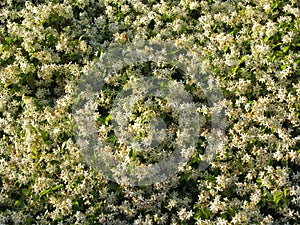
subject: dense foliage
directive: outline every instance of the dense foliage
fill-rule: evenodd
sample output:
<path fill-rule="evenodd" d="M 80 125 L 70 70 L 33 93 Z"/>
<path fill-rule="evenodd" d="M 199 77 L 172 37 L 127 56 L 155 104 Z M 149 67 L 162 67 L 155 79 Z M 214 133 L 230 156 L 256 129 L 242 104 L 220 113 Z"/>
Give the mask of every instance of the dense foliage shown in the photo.
<path fill-rule="evenodd" d="M 1 0 L 0 8 L 0 224 L 219 224 L 300 224 L 300 218 L 300 56 L 300 2 L 296 0 L 287 1 L 281 0 L 165 0 L 30 0 Z M 72 115 L 72 108 L 76 83 L 94 61 L 110 47 L 137 41 L 142 39 L 152 41 L 170 41 L 191 50 L 204 60 L 207 70 L 215 77 L 223 92 L 228 124 L 223 144 L 216 148 L 216 156 L 205 171 L 199 171 L 199 166 L 209 133 L 210 113 L 200 88 L 174 67 L 151 62 L 126 67 L 108 81 L 101 95 L 96 119 L 100 132 L 99 136 L 104 140 L 118 145 L 116 137 L 112 131 L 109 112 L 114 98 L 127 81 L 138 75 L 161 76 L 184 83 L 195 102 L 202 102 L 204 106 L 198 108 L 199 114 L 204 115 L 207 121 L 202 131 L 196 152 L 188 163 L 174 176 L 165 182 L 147 186 L 132 187 L 115 183 L 104 178 L 101 173 L 85 162 L 74 137 Z M 176 129 L 176 118 L 169 118 L 163 102 L 154 98 L 156 104 L 136 108 L 132 124 L 143 137 L 147 129 L 143 125 L 155 112 L 163 110 L 169 129 Z M 118 157 L 128 156 L 134 160 L 158 161 L 160 152 L 142 156 L 119 146 Z"/>

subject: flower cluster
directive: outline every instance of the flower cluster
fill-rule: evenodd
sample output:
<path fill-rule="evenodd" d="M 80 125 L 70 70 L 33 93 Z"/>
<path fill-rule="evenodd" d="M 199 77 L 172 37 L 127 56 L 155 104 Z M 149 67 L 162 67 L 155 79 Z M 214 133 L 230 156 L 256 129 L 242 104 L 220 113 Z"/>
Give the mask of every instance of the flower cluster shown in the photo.
<path fill-rule="evenodd" d="M 281 0 L 180 0 L 150 1 L 132 0 L 2 0 L 0 4 L 0 218 L 0 224 L 207 224 L 300 224 L 300 53 L 300 2 L 296 0 L 287 1 Z M 119 71 L 105 78 L 105 85 L 98 94 L 97 107 L 93 116 L 100 141 L 107 144 L 104 149 L 120 161 L 144 165 L 153 163 L 172 154 L 176 144 L 186 143 L 190 136 L 180 130 L 180 115 L 174 114 L 174 107 L 181 108 L 164 97 L 141 99 L 131 104 L 129 100 L 115 109 L 115 116 L 124 111 L 122 106 L 131 111 L 118 116 L 120 121 L 127 119 L 128 133 L 118 136 L 112 125 L 112 109 L 119 93 L 134 84 L 136 93 L 131 98 L 139 95 L 139 87 L 135 84 L 141 76 L 170 79 L 172 97 L 182 96 L 181 85 L 196 105 L 195 112 L 203 121 L 195 149 L 182 149 L 179 154 L 190 157 L 188 162 L 180 166 L 177 173 L 163 181 L 146 186 L 129 186 L 109 180 L 98 170 L 88 163 L 76 141 L 72 108 L 76 101 L 75 95 L 78 82 L 110 48 L 130 43 L 140 43 L 142 39 L 154 43 L 169 42 L 189 50 L 186 54 L 196 60 L 201 58 L 201 73 L 206 73 L 216 79 L 206 81 L 208 90 L 212 91 L 211 84 L 216 81 L 225 99 L 216 106 L 224 105 L 227 122 L 225 134 L 212 129 L 214 108 L 209 105 L 197 74 L 184 73 L 173 65 L 162 62 L 148 61 L 120 67 Z M 160 146 L 145 152 L 134 142 L 128 143 L 122 139 L 128 134 L 150 145 L 159 139 Z M 157 116 L 165 121 L 164 129 L 158 130 L 152 123 Z M 203 161 L 206 149 L 210 150 L 213 155 L 209 160 Z M 149 55 L 149 59 L 159 59 L 165 54 L 162 50 L 159 55 Z M 222 136 L 222 142 L 209 144 L 216 136 Z M 193 63 L 184 61 L 182 56 L 182 62 L 190 68 L 197 67 Z M 181 123 L 189 124 L 191 118 L 185 116 Z M 209 166 L 203 171 L 199 170 L 206 162 Z"/>

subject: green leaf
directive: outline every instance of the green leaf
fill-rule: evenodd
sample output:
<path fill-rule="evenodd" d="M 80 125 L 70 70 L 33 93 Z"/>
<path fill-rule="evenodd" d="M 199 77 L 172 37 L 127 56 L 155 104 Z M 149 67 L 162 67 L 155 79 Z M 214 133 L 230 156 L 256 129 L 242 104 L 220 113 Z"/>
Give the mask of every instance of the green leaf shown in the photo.
<path fill-rule="evenodd" d="M 134 160 L 136 160 L 136 154 L 134 150 L 135 149 L 131 149 L 129 153 L 129 157 L 133 159 Z"/>
<path fill-rule="evenodd" d="M 240 60 L 239 64 L 240 63 L 245 62 L 245 61 L 247 58 L 247 56 L 245 54 Z"/>
<path fill-rule="evenodd" d="M 281 200 L 283 195 L 281 191 L 275 191 L 275 193 L 273 195 L 273 201 L 276 203 L 274 204 L 278 204 L 280 200 Z"/>
<path fill-rule="evenodd" d="M 279 0 L 275 0 L 273 3 L 273 9 L 277 8 L 279 5 Z"/>
<path fill-rule="evenodd" d="M 272 61 L 273 63 L 276 58 L 276 55 L 273 55 L 270 59 L 271 63 Z"/>
<path fill-rule="evenodd" d="M 226 220 L 228 216 L 227 213 L 222 213 L 221 216 L 221 218 Z"/>
<path fill-rule="evenodd" d="M 288 188 L 284 188 L 284 193 L 283 191 L 284 195 L 285 199 L 287 196 L 287 192 L 289 189 Z"/>
<path fill-rule="evenodd" d="M 197 211 L 194 216 L 193 218 L 196 220 L 198 220 L 201 216 L 202 212 L 201 214 L 201 211 Z"/>
<path fill-rule="evenodd" d="M 275 54 L 277 57 L 283 57 L 283 51 L 276 51 Z"/>
<path fill-rule="evenodd" d="M 105 125 L 108 125 L 108 122 L 111 120 L 112 116 L 113 115 L 108 115 L 105 119 L 104 121 Z"/>
<path fill-rule="evenodd" d="M 29 195 L 30 191 L 28 189 L 24 188 L 22 190 L 22 194 L 26 196 Z"/>
<path fill-rule="evenodd" d="M 239 65 L 236 65 L 232 70 L 233 73 L 236 73 L 239 68 Z"/>
<path fill-rule="evenodd" d="M 269 40 L 270 36 L 266 36 L 264 39 L 264 42 L 267 42 Z"/>
<path fill-rule="evenodd" d="M 203 216 L 204 214 L 204 219 L 209 219 L 211 214 L 211 213 L 206 207 L 202 207 L 202 209 L 201 209 Z"/>
<path fill-rule="evenodd" d="M 22 202 L 18 200 L 16 200 L 14 204 L 15 207 L 19 207 L 22 206 Z"/>
<path fill-rule="evenodd" d="M 70 29 L 70 26 L 67 26 L 66 29 L 66 33 L 69 33 Z"/>
<path fill-rule="evenodd" d="M 202 206 L 201 205 L 201 209 L 195 213 L 194 217 L 192 217 L 196 220 L 201 219 L 199 218 L 204 219 L 209 219 L 211 214 L 211 213 L 206 207 Z"/>
<path fill-rule="evenodd" d="M 193 207 L 193 209 L 196 209 L 200 207 L 200 205 L 198 204 L 194 204 Z"/>
<path fill-rule="evenodd" d="M 62 187 L 62 185 L 56 185 L 56 186 L 43 191 L 40 193 L 39 197 L 41 197 L 49 193 L 58 189 Z"/>
<path fill-rule="evenodd" d="M 236 211 L 231 208 L 228 209 L 228 214 L 232 217 L 234 217 L 236 213 Z"/>
<path fill-rule="evenodd" d="M 212 182 L 216 182 L 216 178 L 214 176 L 208 175 L 206 178 L 207 180 Z"/>
<path fill-rule="evenodd" d="M 273 49 L 283 44 L 280 42 L 272 46 L 272 50 Z"/>
<path fill-rule="evenodd" d="M 238 33 L 240 30 L 240 28 L 236 27 L 234 27 L 232 31 L 231 30 L 230 35 L 234 35 L 238 34 Z"/>
<path fill-rule="evenodd" d="M 218 27 L 218 23 L 214 24 L 214 25 L 212 29 L 212 31 L 216 31 L 217 27 Z"/>
<path fill-rule="evenodd" d="M 262 180 L 259 178 L 257 178 L 256 181 L 260 188 L 261 187 L 264 186 L 262 184 Z"/>
<path fill-rule="evenodd" d="M 79 202 L 78 201 L 74 201 L 73 204 L 73 206 L 79 206 Z"/>
<path fill-rule="evenodd" d="M 39 196 L 42 197 L 42 196 L 47 194 L 51 191 L 51 187 L 50 189 L 45 190 L 41 192 Z"/>
<path fill-rule="evenodd" d="M 229 47 L 228 45 L 225 45 L 223 48 L 224 53 L 226 53 L 228 51 Z"/>
<path fill-rule="evenodd" d="M 53 190 L 51 191 L 54 191 L 61 188 L 62 187 L 64 186 L 61 185 L 57 185 L 51 189 Z"/>
<path fill-rule="evenodd" d="M 286 46 L 282 48 L 282 51 L 285 53 L 289 50 L 290 46 Z"/>
<path fill-rule="evenodd" d="M 115 135 L 114 134 L 110 134 L 108 140 L 110 143 L 116 143 L 117 141 L 117 139 Z"/>

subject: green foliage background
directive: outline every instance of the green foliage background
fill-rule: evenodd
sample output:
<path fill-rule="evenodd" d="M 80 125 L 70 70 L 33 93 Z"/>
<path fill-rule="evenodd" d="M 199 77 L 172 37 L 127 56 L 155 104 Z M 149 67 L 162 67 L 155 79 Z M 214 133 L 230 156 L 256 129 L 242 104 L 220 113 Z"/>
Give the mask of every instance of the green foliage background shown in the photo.
<path fill-rule="evenodd" d="M 300 224 L 300 218 L 300 137 L 299 119 L 300 113 L 299 53 L 300 47 L 300 1 L 273 0 L 269 1 L 212 1 L 167 1 L 59 0 L 30 1 L 16 0 L 2 0 L 0 4 L 0 224 Z M 72 124 L 72 104 L 76 82 L 98 56 L 111 46 L 140 39 L 170 41 L 198 52 L 200 56 L 206 59 L 209 70 L 218 80 L 225 96 L 229 125 L 226 131 L 226 145 L 217 151 L 217 156 L 206 171 L 201 172 L 197 170 L 205 144 L 205 134 L 199 139 L 198 153 L 177 175 L 166 182 L 145 187 L 125 187 L 104 179 L 101 174 L 85 163 L 75 141 Z M 116 85 L 107 84 L 106 91 L 108 104 L 103 104 L 99 110 L 99 123 L 109 125 L 108 111 L 112 97 L 123 83 L 126 72 L 149 73 L 152 66 L 146 64 L 127 68 Z M 186 88 L 195 100 L 199 94 L 192 84 Z M 180 79 L 180 72 L 173 71 L 172 79 Z M 131 152 L 131 157 L 137 157 Z"/>

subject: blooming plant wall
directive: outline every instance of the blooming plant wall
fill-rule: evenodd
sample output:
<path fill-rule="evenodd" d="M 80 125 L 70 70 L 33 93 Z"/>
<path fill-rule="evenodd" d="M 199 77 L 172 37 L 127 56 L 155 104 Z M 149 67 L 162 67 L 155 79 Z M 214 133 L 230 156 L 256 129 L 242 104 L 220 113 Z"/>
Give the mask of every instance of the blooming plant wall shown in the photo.
<path fill-rule="evenodd" d="M 1 0 L 0 8 L 0 224 L 7 224 L 221 224 L 300 224 L 300 81 L 300 2 L 296 0 L 287 1 L 279 0 L 206 0 L 168 0 L 164 1 L 120 0 Z M 156 162 L 172 153 L 172 135 L 167 136 L 160 147 L 152 151 L 141 151 L 130 149 L 121 143 L 114 131 L 110 111 L 118 93 L 130 83 L 134 85 L 137 78 L 142 76 L 170 79 L 175 85 L 182 84 L 197 107 L 196 112 L 205 119 L 194 152 L 186 164 L 179 168 L 177 173 L 164 181 L 149 185 L 131 186 L 110 180 L 85 160 L 74 135 L 73 106 L 75 102 L 76 87 L 80 79 L 109 48 L 138 42 L 142 40 L 159 43 L 168 41 L 191 51 L 194 56 L 202 59 L 203 71 L 211 74 L 222 91 L 227 124 L 222 143 L 214 147 L 214 156 L 204 170 L 199 170 L 211 133 L 210 125 L 213 119 L 202 89 L 189 75 L 171 65 L 150 61 L 126 66 L 108 78 L 99 95 L 94 120 L 99 130 L 99 139 L 115 149 L 106 148 L 119 160 L 133 162 L 139 165 Z M 162 117 L 170 134 L 178 135 L 178 120 L 163 98 L 156 97 L 135 103 L 127 129 L 139 139 L 146 141 L 152 128 L 149 124 L 153 115 Z M 185 137 L 178 136 L 183 143 Z"/>

